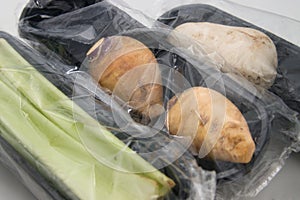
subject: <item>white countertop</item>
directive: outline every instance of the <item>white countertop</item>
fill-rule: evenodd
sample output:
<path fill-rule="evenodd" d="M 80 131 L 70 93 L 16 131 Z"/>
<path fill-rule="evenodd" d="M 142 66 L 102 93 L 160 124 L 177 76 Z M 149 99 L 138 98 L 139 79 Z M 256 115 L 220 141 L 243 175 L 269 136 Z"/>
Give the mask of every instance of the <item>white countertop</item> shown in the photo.
<path fill-rule="evenodd" d="M 273 200 L 295 200 L 300 198 L 300 154 L 293 154 L 287 161 L 285 166 L 266 188 L 255 198 L 249 198 L 249 200 L 266 200 L 264 199 Z M 300 21 L 300 14 L 299 10 L 300 6 L 300 1 L 294 0 L 232 0 L 235 2 L 253 7 L 283 15 Z M 0 164 L 0 200 L 31 200 L 36 198 L 19 182 L 19 180 Z M 5 31 L 17 37 L 17 23 L 20 12 L 27 1 L 25 0 L 8 0 L 0 8 L 0 30 Z M 136 1 L 138 4 L 151 5 L 151 1 L 147 0 L 130 0 L 130 2 Z M 300 35 L 298 32 L 296 34 Z"/>

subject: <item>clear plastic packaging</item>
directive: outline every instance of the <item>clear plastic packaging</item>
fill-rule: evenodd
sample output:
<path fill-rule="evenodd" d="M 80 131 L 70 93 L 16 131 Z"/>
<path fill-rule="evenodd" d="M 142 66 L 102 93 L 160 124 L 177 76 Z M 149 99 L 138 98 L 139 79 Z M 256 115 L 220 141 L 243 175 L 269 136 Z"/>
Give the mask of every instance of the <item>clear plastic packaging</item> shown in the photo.
<path fill-rule="evenodd" d="M 231 13 L 242 13 L 241 15 L 246 19 L 247 14 L 258 17 L 261 25 L 271 20 L 279 19 L 285 22 L 277 26 L 272 30 L 281 30 L 282 35 L 289 35 L 290 40 L 297 42 L 297 38 L 294 34 L 299 27 L 299 22 L 272 14 L 250 9 L 224 1 L 174 1 L 166 2 L 156 1 L 150 11 L 142 10 L 148 15 L 157 16 L 163 15 L 157 19 L 173 28 L 185 22 L 197 22 L 204 21 L 228 25 L 250 27 L 261 31 L 267 34 L 272 39 L 276 46 L 278 54 L 278 60 L 279 64 L 277 77 L 273 86 L 270 91 L 282 98 L 284 102 L 294 110 L 299 111 L 298 97 L 299 93 L 298 86 L 299 82 L 296 77 L 299 72 L 297 69 L 299 63 L 299 56 L 300 48 L 273 34 L 261 28 L 242 20 L 237 17 L 227 13 L 210 5 L 214 5 L 223 8 L 227 11 L 234 11 Z M 270 150 L 266 150 L 264 160 L 261 165 L 254 166 L 255 170 L 249 173 L 249 177 L 245 176 L 243 180 L 234 181 L 225 183 L 219 178 L 217 190 L 217 199 L 228 199 L 249 196 L 254 196 L 265 187 L 281 168 L 285 160 L 288 156 L 291 150 L 299 151 L 299 130 L 296 129 L 288 134 L 295 142 L 287 149 L 281 149 L 280 152 L 275 152 L 274 149 L 279 150 L 275 147 L 278 143 L 285 144 L 287 141 L 280 136 L 273 135 L 267 140 L 271 143 L 268 143 Z M 130 6 L 121 1 L 113 0 L 112 2 L 120 8 L 128 11 L 133 16 L 139 16 L 139 11 L 130 9 Z M 267 105 L 272 105 L 276 96 L 272 97 L 263 90 L 263 98 Z M 162 24 L 151 21 L 147 21 L 153 26 L 164 27 Z M 276 106 L 272 108 L 268 106 L 271 110 L 282 109 L 282 106 Z M 280 129 L 271 127 L 274 133 Z M 243 87 L 247 88 L 247 85 L 241 80 Z M 188 45 L 184 44 L 183 46 L 189 50 Z M 290 114 L 293 112 L 289 111 L 285 114 Z M 293 117 L 299 118 L 297 114 Z"/>
<path fill-rule="evenodd" d="M 0 137 L 0 159 L 1 163 L 11 171 L 14 175 L 18 177 L 21 182 L 39 199 L 57 199 L 61 200 L 64 199 L 58 191 L 53 188 L 37 170 L 32 167 L 25 158 L 20 155 L 6 140 Z"/>
<path fill-rule="evenodd" d="M 65 93 L 90 114 L 154 166 L 176 181 L 178 187 L 166 198 L 213 199 L 213 173 L 217 172 L 217 199 L 235 199 L 239 197 L 254 196 L 275 176 L 292 150 L 296 151 L 299 144 L 299 115 L 287 107 L 281 99 L 270 91 L 255 87 L 233 70 L 225 72 L 219 71 L 223 64 L 222 59 L 212 60 L 205 48 L 182 35 L 174 33 L 170 28 L 145 16 L 137 11 L 133 10 L 122 1 L 112 1 L 118 8 L 105 1 L 101 2 L 80 1 L 84 4 L 70 4 L 66 1 L 44 1 L 30 2 L 23 12 L 19 25 L 21 36 L 33 41 L 31 44 L 45 55 L 57 60 L 56 54 L 53 58 L 51 51 L 55 52 L 64 62 L 75 66 L 57 64 L 37 66 L 38 70 L 46 76 L 50 74 L 58 75 L 64 78 L 55 78 L 50 81 L 62 88 L 70 86 L 71 90 L 67 89 Z M 241 112 L 245 118 L 256 146 L 251 162 L 244 164 L 203 159 L 187 150 L 191 141 L 188 137 L 169 136 L 168 130 L 164 125 L 164 115 L 152 124 L 139 114 L 135 115 L 134 109 L 126 100 L 115 97 L 113 92 L 99 86 L 90 74 L 90 61 L 103 56 L 99 50 L 92 58 L 87 58 L 88 50 L 103 37 L 113 39 L 109 36 L 126 36 L 138 40 L 152 52 L 158 64 L 163 88 L 163 106 L 166 111 L 168 101 L 176 94 L 181 93 L 191 87 L 201 86 L 213 89 L 227 97 Z M 297 47 L 278 39 L 278 44 L 288 45 L 283 49 L 295 53 L 290 58 L 282 54 L 282 58 L 297 63 Z M 89 140 L 83 137 L 82 140 L 92 155 L 97 158 L 101 155 Z M 114 49 L 110 44 L 122 47 L 127 45 L 121 40 L 115 40 L 104 47 L 104 53 Z M 172 19 L 161 17 L 159 21 L 168 22 L 177 19 L 179 11 L 166 15 Z M 161 12 L 160 8 L 165 8 L 166 2 L 162 3 L 155 1 L 155 7 L 150 9 L 154 12 Z M 213 14 L 219 14 L 223 16 L 223 12 L 211 7 L 203 6 Z M 278 91 L 283 92 L 287 86 L 278 81 L 275 88 L 279 87 Z M 291 108 L 299 108 L 292 103 L 288 104 L 290 100 L 282 97 Z M 291 95 L 287 95 L 292 101 L 297 102 L 297 98 Z M 229 22 L 233 22 L 235 18 L 226 14 Z M 114 57 L 108 63 L 113 62 L 124 54 Z M 196 160 L 199 166 L 209 171 L 202 171 L 196 164 Z M 277 78 L 286 78 L 283 74 L 279 74 Z M 178 4 L 176 0 L 168 9 Z M 146 126 L 135 121 L 146 122 Z M 145 25 L 138 22 L 141 18 Z M 130 49 L 128 53 L 137 49 Z M 283 80 L 284 84 L 290 80 Z M 149 24 L 154 25 L 150 29 Z"/>
<path fill-rule="evenodd" d="M 259 91 L 244 79 L 238 78 L 242 85 L 232 79 L 235 75 L 231 73 L 220 73 L 217 69 L 214 62 L 210 62 L 209 57 L 204 54 L 195 56 L 194 52 L 201 52 L 201 48 L 191 41 L 185 41 L 183 47 L 173 45 L 164 40 L 170 36 L 168 30 L 156 29 L 137 29 L 122 34 L 142 41 L 153 51 L 163 73 L 161 77 L 168 77 L 162 81 L 164 86 L 173 86 L 182 90 L 177 93 L 184 92 L 185 89 L 192 86 L 202 86 L 211 88 L 223 94 L 235 104 L 243 114 L 247 121 L 253 138 L 256 145 L 256 150 L 251 162 L 247 164 L 239 164 L 215 160 L 211 161 L 204 159 L 200 159 L 196 157 L 200 166 L 207 170 L 212 170 L 217 172 L 217 198 L 222 199 L 231 199 L 239 197 L 251 196 L 255 196 L 279 170 L 290 153 L 296 147 L 299 140 L 299 127 L 298 114 L 290 109 L 275 95 L 265 90 Z M 103 95 L 103 91 L 93 88 L 88 88 L 88 91 L 99 100 L 105 101 Z M 78 71 L 72 73 L 83 73 L 85 74 L 89 72 L 86 62 Z M 182 81 L 175 76 L 179 71 L 188 83 L 182 87 Z M 166 102 L 172 97 L 172 93 L 166 90 L 164 96 Z M 193 49 L 192 54 L 186 51 L 187 45 L 189 49 Z M 112 106 L 119 115 L 123 112 Z M 181 35 L 175 36 L 172 33 L 172 37 L 180 38 L 184 40 Z M 85 80 L 80 84 L 87 89 Z M 124 45 L 121 40 L 118 45 Z M 126 113 L 131 113 L 129 108 Z M 133 123 L 130 121 L 124 124 Z M 135 129 L 135 126 L 129 128 Z M 174 70 L 166 70 L 169 68 Z"/>
<path fill-rule="evenodd" d="M 115 122 L 111 120 L 112 114 L 107 104 L 98 104 L 90 110 L 93 105 L 94 100 L 90 101 L 91 96 L 79 90 L 79 87 L 75 87 L 79 93 L 75 95 L 74 86 L 83 82 L 79 81 L 86 77 L 70 73 L 75 66 L 68 66 L 59 62 L 55 55 L 48 53 L 48 60 L 34 50 L 8 35 L 1 32 L 1 38 L 6 40 L 17 52 L 31 64 L 58 88 L 98 120 L 129 146 L 136 151 L 141 150 L 147 155 L 147 152 L 151 152 L 155 146 L 163 146 L 171 142 L 169 137 L 159 133 L 155 138 L 142 142 L 135 141 L 133 137 L 127 137 L 125 133 L 113 127 Z M 8 160 L 16 156 L 25 157 L 24 163 L 8 166 L 13 170 L 17 170 L 28 166 L 35 172 L 29 174 L 26 172 L 19 171 L 19 174 L 23 177 L 29 176 L 28 180 L 42 178 L 40 184 L 42 188 L 26 181 L 26 183 L 33 193 L 39 198 L 45 194 L 50 194 L 49 199 L 78 199 L 78 192 L 71 189 L 82 182 L 73 182 L 68 186 L 68 179 L 64 180 L 60 179 L 62 175 L 59 171 L 64 170 L 58 168 L 56 174 L 51 165 L 40 158 L 36 158 L 36 152 L 30 152 L 31 146 L 26 147 L 30 141 L 22 141 L 22 136 L 9 135 L 11 134 L 5 131 L 5 127 L 1 126 L 2 135 L 4 135 L 6 140 L 18 151 L 8 151 L 6 146 L 1 145 L 3 148 L 1 153 L 6 156 L 0 161 L 8 163 Z M 159 151 L 161 154 L 156 156 L 158 168 L 168 176 L 172 176 L 176 185 L 173 191 L 167 194 L 164 199 L 213 199 L 215 194 L 215 173 L 202 170 L 196 163 L 196 161 L 190 153 L 184 152 L 181 144 L 173 140 L 172 145 L 172 151 L 182 152 L 171 164 L 167 158 L 166 150 Z M 123 152 L 119 151 L 112 155 L 107 160 L 103 158 L 103 153 L 101 148 L 89 149 L 99 144 L 99 141 L 94 139 L 92 135 L 85 135 L 79 131 L 80 142 L 85 145 L 91 156 L 96 159 L 100 163 L 104 163 L 116 170 L 119 165 L 109 160 Z M 85 124 L 86 119 L 82 118 L 81 113 L 74 112 L 71 116 L 60 115 L 57 109 L 63 101 L 56 104 L 50 105 L 43 102 L 37 97 L 39 103 L 38 106 L 50 115 L 52 114 L 57 115 L 58 119 L 62 117 L 66 118 L 71 117 L 66 121 L 74 120 L 87 126 L 91 125 L 93 129 L 94 124 Z M 66 155 L 69 147 L 57 147 L 55 141 L 49 137 L 48 143 L 54 145 L 49 148 L 56 152 L 57 148 L 64 155 Z M 28 85 L 33 87 L 30 91 L 35 89 L 36 85 L 34 77 L 35 72 L 28 70 L 28 76 L 33 76 L 28 81 Z M 88 195 L 94 198 L 98 197 L 92 187 L 90 192 L 85 190 L 81 197 Z M 70 174 L 63 174 L 64 177 L 73 176 L 76 170 L 74 165 L 74 170 L 70 170 Z M 127 186 L 138 191 L 140 188 L 132 184 Z M 117 173 L 113 178 L 115 183 L 119 182 Z M 118 191 L 117 184 L 115 190 L 111 192 L 117 195 Z M 146 171 L 134 171 L 133 173 L 149 173 Z M 77 161 L 70 158 L 69 162 L 85 162 L 83 161 Z M 12 142 L 12 137 L 17 137 L 17 142 Z M 86 78 L 83 84 L 87 86 L 88 81 Z M 23 112 L 27 113 L 26 109 L 19 107 Z M 132 170 L 137 170 L 132 162 Z M 94 186 L 101 190 L 100 185 Z M 79 170 L 77 176 L 81 176 Z M 175 158 L 171 155 L 169 159 Z M 122 160 L 120 164 L 127 161 Z M 18 65 L 15 70 L 19 70 Z M 138 170 L 143 170 L 143 168 L 138 168 Z M 94 183 L 88 182 L 89 185 Z M 131 171 L 126 173 L 132 173 Z"/>
<path fill-rule="evenodd" d="M 125 30 L 144 27 L 143 25 L 136 20 L 130 17 L 128 14 L 109 3 L 97 0 L 93 1 L 84 0 L 78 1 L 30 1 L 24 9 L 21 15 L 19 25 L 19 30 L 20 36 L 37 42 L 35 48 L 39 48 L 42 44 L 57 53 L 64 59 L 64 61 L 70 64 L 79 66 L 85 57 L 85 52 L 100 38 L 117 34 Z M 82 16 L 88 16 L 83 20 Z M 42 48 L 40 51 L 43 52 Z"/>
<path fill-rule="evenodd" d="M 241 19 L 266 30 L 278 36 L 287 40 L 295 45 L 300 46 L 300 40 L 296 33 L 300 31 L 299 21 L 286 17 L 269 12 L 249 7 L 236 3 L 232 1 L 224 0 L 189 0 L 183 1 L 179 0 L 169 1 L 165 1 L 155 0 L 151 2 L 151 6 L 145 6 L 148 4 L 139 4 L 135 3 L 135 0 L 126 0 L 126 4 L 124 0 L 109 0 L 109 2 L 119 7 L 119 6 L 123 7 L 122 10 L 124 10 L 134 18 L 142 22 L 146 25 L 150 25 L 156 20 L 164 14 L 169 11 L 177 7 L 199 4 L 211 6 L 229 14 Z M 154 20 L 150 23 L 149 19 L 145 19 L 139 16 L 139 12 L 141 12 L 149 18 Z"/>
<path fill-rule="evenodd" d="M 298 112 L 300 107 L 299 101 L 300 97 L 300 83 L 298 79 L 299 73 L 298 66 L 300 62 L 299 58 L 300 50 L 300 43 L 296 33 L 299 31 L 300 23 L 298 21 L 258 10 L 246 7 L 224 0 L 192 0 L 181 2 L 183 1 L 155 1 L 150 9 L 143 7 L 135 7 L 135 4 L 128 2 L 125 3 L 121 0 L 110 0 L 110 2 L 116 5 L 119 5 L 120 9 L 127 10 L 128 13 L 138 20 L 139 10 L 151 17 L 143 23 L 148 26 L 157 26 L 161 27 L 165 24 L 173 28 L 177 27 L 182 24 L 190 22 L 207 22 L 232 26 L 247 27 L 261 31 L 271 38 L 276 47 L 278 56 L 278 61 L 277 76 L 275 82 L 270 89 L 271 92 L 282 98 L 289 107 Z M 276 25 L 271 26 L 275 21 L 281 23 L 276 23 Z M 156 23 L 154 19 L 157 19 L 160 23 Z"/>

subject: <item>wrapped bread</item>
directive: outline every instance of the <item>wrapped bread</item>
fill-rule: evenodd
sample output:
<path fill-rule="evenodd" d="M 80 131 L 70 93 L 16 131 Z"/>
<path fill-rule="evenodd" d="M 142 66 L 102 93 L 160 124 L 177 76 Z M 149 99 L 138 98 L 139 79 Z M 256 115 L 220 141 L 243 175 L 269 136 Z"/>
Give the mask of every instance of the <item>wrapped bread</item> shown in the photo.
<path fill-rule="evenodd" d="M 161 84 L 161 76 L 159 67 L 155 57 L 151 51 L 142 43 L 130 37 L 124 36 L 114 36 L 100 39 L 87 53 L 89 68 L 89 72 L 94 79 L 103 87 L 109 90 L 113 95 L 117 96 L 130 105 L 133 109 L 146 116 L 154 117 L 158 115 L 162 112 L 162 106 L 163 90 Z"/>
<path fill-rule="evenodd" d="M 166 124 L 170 134 L 181 136 L 188 136 L 193 137 L 192 148 L 198 152 L 204 149 L 207 153 L 207 157 L 213 159 L 238 163 L 247 163 L 251 161 L 255 148 L 255 144 L 250 133 L 246 120 L 236 106 L 223 95 L 213 90 L 202 87 L 195 87 L 185 91 L 177 97 L 175 96 L 169 101 Z"/>
<path fill-rule="evenodd" d="M 273 83 L 276 77 L 277 71 L 277 53 L 276 48 L 272 40 L 265 34 L 257 30 L 249 28 L 228 26 L 205 22 L 198 22 L 196 23 L 185 23 L 175 28 L 175 30 L 183 34 L 191 37 L 203 45 L 210 52 L 215 52 L 222 56 L 225 61 L 224 71 L 233 68 L 251 82 L 264 88 L 269 88 Z"/>

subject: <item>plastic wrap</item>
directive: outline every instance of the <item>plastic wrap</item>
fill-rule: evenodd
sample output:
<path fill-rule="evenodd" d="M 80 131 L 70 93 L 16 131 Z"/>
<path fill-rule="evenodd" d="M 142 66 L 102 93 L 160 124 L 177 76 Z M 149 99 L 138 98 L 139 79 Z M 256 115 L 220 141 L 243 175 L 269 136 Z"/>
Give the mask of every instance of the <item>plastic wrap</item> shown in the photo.
<path fill-rule="evenodd" d="M 161 29 L 149 31 L 149 29 L 138 29 L 136 30 L 123 33 L 124 35 L 132 37 L 144 42 L 154 53 L 160 65 L 161 71 L 164 71 L 162 77 L 168 77 L 162 81 L 164 86 L 173 86 L 177 89 L 181 89 L 178 93 L 182 92 L 189 87 L 194 86 L 202 86 L 211 88 L 220 92 L 232 101 L 240 109 L 247 121 L 256 145 L 256 150 L 251 162 L 247 164 L 236 164 L 228 162 L 214 161 L 209 161 L 205 159 L 197 159 L 200 166 L 208 170 L 213 170 L 217 172 L 218 185 L 217 198 L 226 199 L 230 199 L 239 196 L 254 196 L 266 185 L 266 181 L 275 175 L 282 166 L 285 160 L 297 144 L 299 136 L 299 129 L 298 114 L 289 109 L 276 95 L 266 91 L 258 91 L 252 86 L 247 81 L 243 80 L 243 86 L 232 80 L 230 73 L 226 74 L 221 73 L 217 71 L 215 65 L 209 61 L 209 57 L 203 55 L 199 62 L 199 53 L 197 56 L 188 54 L 185 49 L 187 46 L 195 52 L 200 51 L 194 43 L 184 42 L 184 47 L 174 46 L 163 40 L 169 36 L 169 31 L 163 31 Z M 104 101 L 104 93 L 94 88 L 88 88 L 97 99 Z M 182 86 L 182 81 L 178 80 L 176 75 L 177 71 L 181 73 L 187 81 L 186 85 Z M 169 100 L 173 93 L 166 90 L 164 94 L 165 100 Z M 85 65 L 81 67 L 79 71 L 74 73 L 87 73 L 86 64 L 84 61 Z M 165 69 L 167 68 L 175 69 L 175 71 Z M 122 46 L 122 39 L 119 44 Z M 177 85 L 178 81 L 181 84 Z"/>
<path fill-rule="evenodd" d="M 35 48 L 44 45 L 64 58 L 64 61 L 70 64 L 79 66 L 85 57 L 85 54 L 90 47 L 100 38 L 117 34 L 125 30 L 135 29 L 133 28 L 143 27 L 143 25 L 118 8 L 106 2 L 97 1 L 61 1 L 30 1 L 23 10 L 19 24 L 19 31 L 21 36 L 37 42 Z M 87 16 L 84 20 L 82 15 Z M 41 51 L 43 51 L 43 47 L 40 47 Z"/>
<path fill-rule="evenodd" d="M 107 12 L 118 9 L 106 2 L 91 2 L 66 9 L 61 5 L 70 5 L 65 1 L 50 1 L 36 6 L 31 1 L 24 11 L 19 24 L 21 36 L 34 41 L 35 46 L 46 55 L 50 52 L 39 43 L 45 44 L 47 48 L 53 51 L 67 63 L 71 63 L 77 65 L 68 69 L 53 64 L 54 73 L 62 75 L 72 80 L 72 94 L 67 94 L 85 110 L 109 129 L 119 138 L 136 151 L 149 162 L 172 178 L 177 177 L 179 187 L 171 194 L 170 199 L 178 198 L 205 199 L 212 198 L 212 175 L 204 172 L 197 175 L 200 169 L 195 165 L 195 161 L 203 168 L 217 173 L 217 199 L 231 199 L 248 196 L 255 196 L 281 168 L 291 151 L 296 149 L 299 142 L 299 127 L 298 114 L 288 108 L 280 98 L 272 93 L 272 89 L 282 93 L 287 88 L 285 83 L 293 79 L 283 73 L 278 75 L 276 84 L 270 91 L 258 89 L 232 71 L 224 73 L 219 70 L 222 65 L 222 59 L 214 62 L 202 47 L 182 35 L 174 33 L 169 29 L 144 27 L 121 10 L 133 12 L 140 19 L 152 21 L 138 12 L 126 7 L 121 1 L 117 1 L 122 9 L 117 12 Z M 117 35 L 128 36 L 136 39 L 150 49 L 158 62 L 164 89 L 163 98 L 163 104 L 165 109 L 168 101 L 176 94 L 181 93 L 191 87 L 200 86 L 211 88 L 221 93 L 234 103 L 242 113 L 246 120 L 256 147 L 252 161 L 247 164 L 241 164 L 204 159 L 194 156 L 187 150 L 190 143 L 190 138 L 170 136 L 160 117 L 156 123 L 145 126 L 134 121 L 144 119 L 132 112 L 133 108 L 127 102 L 112 95 L 105 89 L 98 86 L 89 74 L 89 60 L 85 58 L 88 51 L 100 38 Z M 283 52 L 281 63 L 297 63 L 298 55 L 296 47 L 276 37 L 278 42 L 290 57 L 286 57 Z M 297 98 L 291 95 L 281 96 L 290 107 L 296 109 Z M 203 10 L 207 9 L 213 12 L 204 16 L 213 16 L 222 12 L 208 6 L 204 6 Z M 94 156 L 98 156 L 97 150 L 83 138 L 86 143 L 87 147 Z M 169 19 L 161 17 L 160 20 L 171 22 L 177 19 L 179 11 Z M 100 29 L 96 29 L 97 21 L 105 24 Z M 233 22 L 235 18 L 226 14 L 228 22 Z M 93 9 L 104 8 L 105 12 L 94 12 Z M 115 45 L 124 46 L 123 40 L 118 40 Z M 159 23 L 155 23 L 155 27 L 166 27 Z M 47 69 L 42 68 L 41 73 L 48 74 Z M 101 53 L 94 56 L 92 60 L 100 57 Z M 109 51 L 112 47 L 109 45 L 105 49 Z M 175 160 L 173 164 L 168 167 L 169 163 Z M 160 4 L 156 2 L 157 10 Z M 187 193 L 183 188 L 189 188 Z M 124 28 L 124 19 L 127 23 Z M 274 39 L 275 35 L 269 35 Z M 184 155 L 178 157 L 178 153 Z M 295 92 L 291 88 L 290 92 Z"/>
<path fill-rule="evenodd" d="M 57 199 L 61 200 L 64 199 L 60 193 L 52 187 L 42 175 L 38 173 L 36 169 L 31 166 L 26 159 L 19 154 L 6 140 L 0 137 L 0 160 L 2 164 L 6 167 L 21 180 L 22 183 L 39 199 L 47 199 L 45 200 Z"/>
<path fill-rule="evenodd" d="M 296 46 L 266 31 L 214 7 L 208 5 L 196 4 L 175 8 L 161 16 L 158 20 L 172 27 L 175 27 L 185 22 L 196 22 L 205 21 L 235 26 L 242 26 L 254 28 L 262 31 L 271 37 L 277 48 L 279 65 L 277 77 L 273 86 L 270 90 L 283 99 L 286 104 L 298 112 L 299 107 L 297 94 L 300 92 L 297 89 L 298 81 L 295 75 L 300 71 L 297 69 L 299 62 L 299 47 Z M 218 176 L 217 199 L 228 199 L 249 196 L 255 196 L 259 191 L 265 187 L 272 178 L 280 169 L 291 150 L 298 151 L 299 135 L 299 130 L 295 129 L 288 134 L 288 138 L 283 139 L 281 135 L 273 134 L 282 129 L 275 125 L 281 121 L 281 125 L 285 123 L 283 119 L 277 118 L 280 112 L 276 114 L 272 113 L 277 117 L 270 119 L 277 121 L 271 124 L 272 135 L 268 140 L 266 151 L 263 153 L 265 157 L 261 160 L 261 164 L 254 165 L 251 171 L 241 179 L 233 181 L 225 182 L 222 176 Z M 163 9 L 168 10 L 174 5 L 200 3 L 195 1 L 189 2 L 176 2 L 156 2 L 155 6 L 151 8 L 151 13 L 160 13 Z M 283 109 L 282 105 L 276 105 L 271 103 L 278 97 L 263 90 L 263 99 L 266 109 L 272 112 L 278 109 Z M 121 8 L 130 12 L 134 16 L 139 15 L 137 11 L 132 11 L 129 6 L 120 1 L 112 1 Z M 286 149 L 284 148 L 275 153 L 274 149 L 278 150 L 279 146 L 286 144 L 289 137 L 293 138 L 295 143 L 292 142 L 290 148 Z M 283 25 L 288 27 L 298 23 L 298 22 L 283 18 L 283 21 L 292 22 Z M 182 47 L 189 49 L 194 49 L 184 41 L 178 44 L 185 43 Z M 262 13 L 262 16 L 267 16 L 276 18 L 279 17 L 271 14 Z M 248 88 L 246 83 L 241 80 L 243 87 Z M 230 8 L 230 4 L 225 1 L 224 5 Z M 155 26 L 165 27 L 156 22 Z M 223 5 L 221 1 L 216 2 L 217 5 Z M 296 113 L 294 119 L 300 118 Z M 255 10 L 248 9 L 249 11 L 255 13 Z M 291 109 L 286 114 L 292 114 Z M 232 5 L 231 9 L 239 6 Z M 244 11 L 248 8 L 240 8 Z M 291 27 L 286 30 L 293 29 Z M 260 13 L 258 10 L 256 13 Z"/>
<path fill-rule="evenodd" d="M 80 94 L 74 95 L 73 87 L 75 83 L 80 85 L 82 79 L 79 75 L 74 76 L 65 72 L 70 72 L 70 67 L 59 62 L 54 55 L 45 59 L 38 53 L 3 32 L 0 36 L 10 43 L 20 54 L 49 80 L 52 82 L 62 91 L 80 105 L 91 114 L 97 113 L 93 116 L 97 119 L 110 130 L 114 123 L 111 118 L 113 113 L 103 108 L 110 108 L 105 104 L 97 104 L 92 111 L 90 109 L 93 104 L 90 100 L 90 96 L 77 90 Z M 205 199 L 213 199 L 215 188 L 215 177 L 214 173 L 206 172 L 199 168 L 194 158 L 187 152 L 181 151 L 182 147 L 179 143 L 173 142 L 172 145 L 174 151 L 183 152 L 180 156 L 175 159 L 172 165 L 168 160 L 162 160 L 169 156 L 165 155 L 157 155 L 156 159 L 159 169 L 168 176 L 172 176 L 174 181 L 176 182 L 176 186 L 173 191 L 166 196 L 165 199 L 172 199 L 176 198 L 181 199 L 185 198 L 194 199 L 202 198 Z M 56 174 L 44 168 L 38 158 L 37 161 L 31 164 L 35 170 L 36 174 L 28 174 L 34 179 L 41 177 L 45 177 L 45 182 L 41 181 L 41 185 L 46 186 L 41 190 L 35 188 L 34 194 L 38 197 L 45 192 L 59 191 L 66 199 L 77 199 L 72 190 L 68 189 L 68 185 L 61 184 L 60 180 L 56 179 Z M 166 135 L 158 134 L 155 138 L 142 142 L 135 142 L 134 138 L 126 137 L 126 134 L 116 129 L 112 129 L 113 133 L 124 141 L 133 149 L 142 151 L 145 153 L 152 150 L 153 146 L 162 146 L 170 140 Z M 91 145 L 95 145 L 94 141 L 90 141 L 90 136 L 81 135 L 82 143 L 86 145 L 88 150 Z M 101 163 L 106 161 L 101 158 L 102 153 L 97 149 L 90 149 L 91 153 Z M 19 154 L 25 157 L 31 155 L 26 154 L 24 148 L 17 143 L 13 143 L 14 148 L 18 149 Z M 52 110 L 48 106 L 40 104 L 48 113 L 57 112 L 54 104 Z M 14 152 L 9 152 L 8 158 L 19 155 Z M 60 196 L 52 195 L 50 199 L 60 199 Z M 27 176 L 27 173 L 20 172 L 22 176 Z M 35 186 L 31 184 L 28 184 L 29 189 Z M 19 168 L 25 167 L 25 164 L 20 164 Z M 3 157 L 3 162 L 7 162 L 7 158 Z M 76 120 L 79 116 L 73 113 Z M 87 80 L 85 80 L 84 85 L 87 86 Z M 143 171 L 138 171 L 138 173 L 147 173 Z M 67 151 L 63 147 L 61 151 Z M 81 117 L 78 121 L 84 120 Z M 29 86 L 34 84 L 29 82 Z M 53 150 L 58 147 L 53 146 Z M 4 146 L 2 150 L 7 149 Z M 161 151 L 160 153 L 169 153 Z M 7 133 L 3 134 L 7 137 Z M 113 164 L 108 162 L 108 165 Z M 162 157 L 161 160 L 157 158 Z M 19 142 L 22 144 L 22 140 Z M 116 167 L 115 165 L 110 167 Z M 115 181 L 118 182 L 117 178 Z"/>
<path fill-rule="evenodd" d="M 125 4 L 123 0 L 109 0 L 109 2 L 115 5 L 123 6 L 122 10 L 123 8 L 129 14 L 146 25 L 151 25 L 157 19 L 164 14 L 169 11 L 177 7 L 194 4 L 202 4 L 212 6 L 219 9 L 224 12 L 228 13 L 233 16 L 244 20 L 275 34 L 280 37 L 284 38 L 295 45 L 300 46 L 300 40 L 296 33 L 300 31 L 299 21 L 284 16 L 246 6 L 243 1 L 241 4 L 232 1 L 226 0 L 189 0 L 183 1 L 179 0 L 169 1 L 165 1 L 155 0 L 150 3 L 146 4 L 139 4 L 135 3 L 135 0 L 127 0 Z M 141 12 L 145 15 L 154 20 L 150 23 L 149 19 L 144 19 L 140 16 L 139 12 Z M 127 11 L 126 8 L 130 8 Z"/>
<path fill-rule="evenodd" d="M 281 16 L 245 7 L 226 1 L 203 0 L 177 1 L 164 2 L 160 1 L 155 1 L 151 9 L 144 7 L 137 7 L 133 4 L 128 5 L 120 0 L 111 0 L 112 4 L 120 5 L 122 9 L 126 10 L 129 6 L 128 12 L 137 19 L 139 19 L 139 13 L 131 9 L 132 7 L 142 11 L 147 15 L 173 28 L 188 22 L 208 22 L 232 26 L 247 27 L 256 29 L 265 33 L 270 37 L 276 46 L 278 57 L 278 64 L 276 81 L 275 82 L 270 89 L 271 92 L 282 98 L 289 107 L 298 112 L 300 111 L 299 97 L 300 93 L 299 86 L 300 84 L 298 78 L 299 74 L 298 66 L 300 62 L 299 57 L 300 50 L 299 46 L 300 44 L 299 39 L 295 33 L 299 31 L 300 22 Z M 147 20 L 148 23 L 143 23 L 149 26 L 163 26 L 160 24 L 155 24 L 155 20 Z M 276 26 L 271 26 L 270 28 L 271 21 L 277 21 Z M 278 36 L 283 36 L 284 38 L 288 38 L 290 42 L 280 37 Z"/>
<path fill-rule="evenodd" d="M 187 7 L 176 8 L 160 17 L 159 21 L 174 27 L 187 22 L 201 22 L 203 21 L 221 24 L 233 26 L 238 26 L 249 27 L 265 32 L 273 41 L 277 48 L 278 56 L 278 72 L 277 77 L 270 91 L 282 98 L 286 103 L 289 106 L 293 109 L 299 112 L 299 96 L 300 92 L 299 87 L 299 82 L 297 79 L 299 73 L 297 69 L 300 62 L 299 58 L 300 51 L 299 47 L 288 42 L 271 33 L 264 30 L 222 11 L 210 6 L 202 5 L 194 6 L 196 5 L 185 6 Z M 199 13 L 197 14 L 191 14 L 189 13 Z M 202 12 L 195 12 L 200 10 Z"/>

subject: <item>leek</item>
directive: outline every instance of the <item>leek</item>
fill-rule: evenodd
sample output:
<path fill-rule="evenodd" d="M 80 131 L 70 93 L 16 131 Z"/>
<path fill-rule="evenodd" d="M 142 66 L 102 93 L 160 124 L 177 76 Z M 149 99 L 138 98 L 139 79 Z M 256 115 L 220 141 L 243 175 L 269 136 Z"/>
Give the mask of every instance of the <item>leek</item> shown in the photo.
<path fill-rule="evenodd" d="M 165 195 L 175 183 L 148 163 L 118 139 L 61 92 L 36 70 L 3 39 L 0 39 L 0 111 L 0 130 L 3 137 L 21 154 L 52 182 L 56 184 L 58 189 L 68 194 L 84 200 L 113 199 L 154 199 Z"/>

